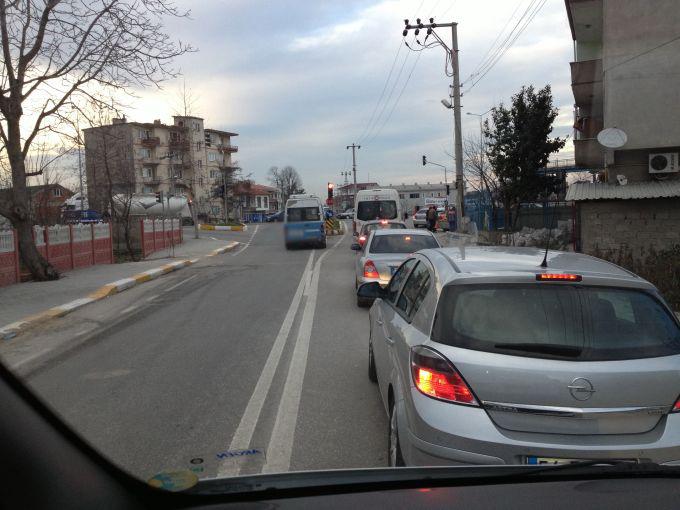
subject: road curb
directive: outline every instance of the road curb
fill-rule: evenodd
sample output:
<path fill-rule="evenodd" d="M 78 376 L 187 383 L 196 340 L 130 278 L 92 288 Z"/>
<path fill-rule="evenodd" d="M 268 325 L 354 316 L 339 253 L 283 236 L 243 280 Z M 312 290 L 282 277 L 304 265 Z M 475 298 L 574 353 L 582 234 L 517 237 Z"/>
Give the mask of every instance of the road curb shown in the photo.
<path fill-rule="evenodd" d="M 169 273 L 182 269 L 198 262 L 200 258 L 193 258 L 170 263 L 136 274 L 131 277 L 122 279 L 103 285 L 89 295 L 26 317 L 0 328 L 0 339 L 9 340 L 15 337 L 21 332 L 39 324 L 57 317 L 62 317 L 89 304 L 106 298 Z M 205 255 L 212 256 L 231 251 L 241 243 L 234 241 Z"/>

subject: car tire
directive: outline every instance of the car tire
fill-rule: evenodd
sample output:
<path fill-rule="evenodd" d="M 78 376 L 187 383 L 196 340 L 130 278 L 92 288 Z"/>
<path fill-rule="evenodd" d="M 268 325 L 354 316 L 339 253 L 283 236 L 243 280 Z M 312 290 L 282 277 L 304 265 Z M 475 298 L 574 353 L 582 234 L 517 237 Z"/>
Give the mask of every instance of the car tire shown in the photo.
<path fill-rule="evenodd" d="M 285 243 L 285 246 L 287 250 L 291 250 L 292 248 L 291 244 L 289 243 Z"/>
<path fill-rule="evenodd" d="M 357 305 L 358 307 L 363 308 L 370 307 L 372 303 L 368 300 L 365 298 L 364 298 L 357 296 Z"/>
<path fill-rule="evenodd" d="M 320 243 L 320 247 L 321 249 L 325 249 L 327 246 L 327 241 L 325 237 Z"/>
<path fill-rule="evenodd" d="M 373 352 L 372 346 L 369 340 L 369 348 L 368 371 L 368 377 L 371 382 L 376 383 L 378 382 Z"/>
<path fill-rule="evenodd" d="M 390 409 L 388 425 L 388 467 L 403 467 L 405 465 L 400 446 L 398 435 L 398 428 L 396 412 L 396 405 L 393 400 L 390 405 Z"/>

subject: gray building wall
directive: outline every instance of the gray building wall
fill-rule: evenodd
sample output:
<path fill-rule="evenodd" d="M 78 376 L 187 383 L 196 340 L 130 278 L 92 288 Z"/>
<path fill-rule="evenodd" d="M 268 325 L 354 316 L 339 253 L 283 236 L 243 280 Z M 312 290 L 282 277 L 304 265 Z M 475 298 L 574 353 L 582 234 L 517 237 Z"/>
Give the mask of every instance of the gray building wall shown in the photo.
<path fill-rule="evenodd" d="M 680 243 L 680 198 L 621 200 L 605 200 L 578 202 L 579 237 L 581 242 L 581 252 L 592 254 L 596 252 L 605 253 L 630 248 L 635 256 L 641 256 L 650 248 L 657 250 L 669 248 Z"/>

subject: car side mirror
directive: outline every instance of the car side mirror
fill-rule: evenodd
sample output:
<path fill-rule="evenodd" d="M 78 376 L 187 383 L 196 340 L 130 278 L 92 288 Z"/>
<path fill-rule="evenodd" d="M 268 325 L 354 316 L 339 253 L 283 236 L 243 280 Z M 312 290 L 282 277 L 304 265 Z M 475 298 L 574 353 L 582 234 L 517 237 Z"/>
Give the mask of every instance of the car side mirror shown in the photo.
<path fill-rule="evenodd" d="M 365 283 L 359 286 L 357 290 L 357 296 L 359 297 L 371 299 L 382 298 L 386 295 L 386 290 L 377 282 L 368 282 L 370 283 Z"/>
<path fill-rule="evenodd" d="M 361 245 L 357 242 L 355 242 L 351 244 L 351 249 L 356 251 L 360 251 L 362 249 Z"/>

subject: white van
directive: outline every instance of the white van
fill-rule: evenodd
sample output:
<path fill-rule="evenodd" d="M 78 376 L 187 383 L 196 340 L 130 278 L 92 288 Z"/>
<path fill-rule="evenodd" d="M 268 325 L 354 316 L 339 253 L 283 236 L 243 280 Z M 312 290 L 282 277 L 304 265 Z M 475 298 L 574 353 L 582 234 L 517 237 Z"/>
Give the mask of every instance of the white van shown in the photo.
<path fill-rule="evenodd" d="M 403 220 L 403 211 L 397 190 L 393 189 L 382 189 L 361 190 L 357 192 L 355 203 L 355 210 L 353 226 L 354 233 L 357 233 L 361 228 L 364 222 L 377 219 L 399 220 Z"/>

